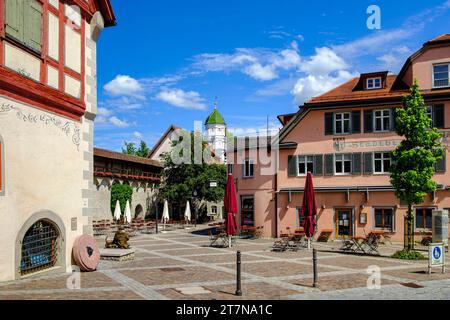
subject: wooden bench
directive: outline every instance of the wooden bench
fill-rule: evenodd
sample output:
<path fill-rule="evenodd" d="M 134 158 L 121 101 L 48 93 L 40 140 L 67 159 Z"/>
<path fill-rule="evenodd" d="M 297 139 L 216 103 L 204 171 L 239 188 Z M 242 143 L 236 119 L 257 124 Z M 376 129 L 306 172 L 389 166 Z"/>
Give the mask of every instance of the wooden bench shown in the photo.
<path fill-rule="evenodd" d="M 320 242 L 328 242 L 330 240 L 332 233 L 333 235 L 334 230 L 330 229 L 324 229 L 320 231 L 320 234 L 317 241 Z"/>

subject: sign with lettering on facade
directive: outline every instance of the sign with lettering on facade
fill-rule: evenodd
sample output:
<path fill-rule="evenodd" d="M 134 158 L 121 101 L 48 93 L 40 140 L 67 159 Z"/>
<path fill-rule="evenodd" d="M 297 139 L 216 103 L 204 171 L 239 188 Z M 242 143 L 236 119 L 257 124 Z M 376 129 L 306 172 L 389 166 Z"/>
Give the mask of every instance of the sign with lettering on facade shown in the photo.
<path fill-rule="evenodd" d="M 366 141 L 346 142 L 345 139 L 336 139 L 333 143 L 334 149 L 337 151 L 343 151 L 348 148 L 355 149 L 375 148 L 378 147 L 397 147 L 403 141 L 401 140 L 382 140 Z"/>
<path fill-rule="evenodd" d="M 449 242 L 448 243 L 449 234 L 448 230 L 449 220 L 449 215 L 448 211 L 437 210 L 432 212 L 432 218 L 433 241 L 435 243 L 442 243 L 445 245 L 443 246 L 448 246 Z"/>
<path fill-rule="evenodd" d="M 429 274 L 431 274 L 432 268 L 439 267 L 443 268 L 442 269 L 442 273 L 445 273 L 445 247 L 443 243 L 433 243 L 429 245 L 429 263 L 428 270 Z"/>

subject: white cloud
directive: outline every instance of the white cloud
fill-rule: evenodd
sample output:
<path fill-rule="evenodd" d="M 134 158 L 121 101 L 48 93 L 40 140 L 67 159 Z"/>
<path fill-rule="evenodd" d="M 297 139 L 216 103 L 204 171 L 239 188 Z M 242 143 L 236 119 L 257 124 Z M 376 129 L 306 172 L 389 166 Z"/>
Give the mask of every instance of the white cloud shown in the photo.
<path fill-rule="evenodd" d="M 256 80 L 265 81 L 272 80 L 278 77 L 277 73 L 274 70 L 273 66 L 270 65 L 264 66 L 258 63 L 256 63 L 251 65 L 244 69 L 244 73 L 248 75 Z"/>
<path fill-rule="evenodd" d="M 134 138 L 138 139 L 142 139 L 143 137 L 142 133 L 141 133 L 137 131 L 136 130 L 133 134 Z"/>
<path fill-rule="evenodd" d="M 171 89 L 167 88 L 159 92 L 156 99 L 167 103 L 174 106 L 182 108 L 198 110 L 203 110 L 208 109 L 203 99 L 198 92 L 192 91 L 186 92 L 180 89 Z"/>
<path fill-rule="evenodd" d="M 109 122 L 115 126 L 119 128 L 126 128 L 130 126 L 131 125 L 127 122 L 116 117 L 117 116 L 113 116 L 109 118 Z"/>
<path fill-rule="evenodd" d="M 293 94 L 297 103 L 301 105 L 308 100 L 316 96 L 326 92 L 347 81 L 351 79 L 357 75 L 344 70 L 339 70 L 336 75 L 310 74 L 305 77 L 300 78 L 297 82 L 295 86 L 292 91 L 292 95 Z"/>
<path fill-rule="evenodd" d="M 139 81 L 129 76 L 125 75 L 117 75 L 116 78 L 111 81 L 104 86 L 105 91 L 112 96 L 127 96 L 136 98 L 144 100 L 145 98 L 144 94 L 144 90 L 142 86 Z"/>
<path fill-rule="evenodd" d="M 307 61 L 301 65 L 300 69 L 304 72 L 311 74 L 318 75 L 326 75 L 332 72 L 341 70 L 349 68 L 348 66 L 342 58 L 337 55 L 334 51 L 326 47 L 325 47 L 315 49 L 316 54 Z"/>

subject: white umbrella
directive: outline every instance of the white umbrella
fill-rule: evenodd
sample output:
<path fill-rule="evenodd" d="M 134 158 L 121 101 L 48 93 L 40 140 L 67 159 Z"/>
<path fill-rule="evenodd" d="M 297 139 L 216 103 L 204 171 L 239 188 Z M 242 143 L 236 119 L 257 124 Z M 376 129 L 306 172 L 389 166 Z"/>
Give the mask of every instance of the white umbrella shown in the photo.
<path fill-rule="evenodd" d="M 132 222 L 131 211 L 130 204 L 128 200 L 127 199 L 125 210 L 125 214 L 124 212 L 126 222 L 129 224 Z"/>
<path fill-rule="evenodd" d="M 168 202 L 169 201 L 165 200 L 163 212 L 162 218 L 162 222 L 164 225 L 165 228 L 165 223 L 169 221 L 170 218 L 169 213 Z"/>
<path fill-rule="evenodd" d="M 120 220 L 122 214 L 121 211 L 120 204 L 119 200 L 117 200 L 114 213 L 114 218 L 116 221 Z"/>
<path fill-rule="evenodd" d="M 186 208 L 184 216 L 187 221 L 190 222 L 191 220 L 191 213 L 190 204 L 188 200 L 187 203 Z"/>

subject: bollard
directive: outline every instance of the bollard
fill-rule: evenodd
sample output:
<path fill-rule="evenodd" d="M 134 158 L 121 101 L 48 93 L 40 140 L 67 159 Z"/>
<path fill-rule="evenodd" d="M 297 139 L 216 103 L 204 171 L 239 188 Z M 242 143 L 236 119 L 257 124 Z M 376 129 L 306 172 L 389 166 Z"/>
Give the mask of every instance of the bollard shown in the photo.
<path fill-rule="evenodd" d="M 241 252 L 239 251 L 237 251 L 237 259 L 236 263 L 237 271 L 237 286 L 235 294 L 237 296 L 242 296 L 241 281 Z"/>
<path fill-rule="evenodd" d="M 318 285 L 317 272 L 317 250 L 315 249 L 313 249 L 313 277 L 314 281 L 313 286 L 315 289 Z"/>

